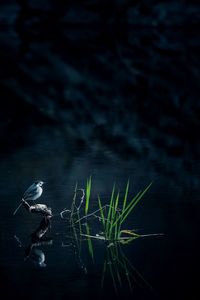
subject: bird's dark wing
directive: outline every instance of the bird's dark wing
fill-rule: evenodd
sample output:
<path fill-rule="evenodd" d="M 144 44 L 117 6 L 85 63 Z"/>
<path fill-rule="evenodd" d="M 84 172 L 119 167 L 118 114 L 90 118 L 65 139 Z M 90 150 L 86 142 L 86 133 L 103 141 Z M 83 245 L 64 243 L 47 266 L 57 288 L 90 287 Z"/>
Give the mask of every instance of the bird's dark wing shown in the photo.
<path fill-rule="evenodd" d="M 35 195 L 37 191 L 37 186 L 33 185 L 31 185 L 25 192 L 23 196 L 23 199 L 26 200 L 26 199 L 31 197 Z"/>

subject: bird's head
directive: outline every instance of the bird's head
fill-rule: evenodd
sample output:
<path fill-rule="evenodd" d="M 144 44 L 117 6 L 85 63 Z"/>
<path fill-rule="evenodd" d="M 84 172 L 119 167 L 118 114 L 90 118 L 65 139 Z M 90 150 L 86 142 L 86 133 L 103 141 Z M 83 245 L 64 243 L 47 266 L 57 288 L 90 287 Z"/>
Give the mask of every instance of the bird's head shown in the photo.
<path fill-rule="evenodd" d="M 42 187 L 45 182 L 41 181 L 37 180 L 39 181 L 35 181 L 35 185 L 41 187 Z"/>

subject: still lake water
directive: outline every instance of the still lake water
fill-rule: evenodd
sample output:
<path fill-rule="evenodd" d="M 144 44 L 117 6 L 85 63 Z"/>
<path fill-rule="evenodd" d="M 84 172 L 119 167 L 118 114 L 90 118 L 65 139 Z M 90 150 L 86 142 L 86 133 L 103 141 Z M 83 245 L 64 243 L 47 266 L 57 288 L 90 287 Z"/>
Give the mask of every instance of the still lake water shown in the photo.
<path fill-rule="evenodd" d="M 66 22 L 61 9 L 57 13 L 58 21 L 51 11 L 43 12 L 43 5 L 36 1 L 36 10 L 25 6 L 23 11 L 18 7 L 27 1 L 13 1 L 14 5 L 4 7 L 0 12 L 3 28 L 0 32 L 0 86 L 2 106 L 0 112 L 1 123 L 0 134 L 1 140 L 0 189 L 1 193 L 0 210 L 0 267 L 2 299 L 47 299 L 51 300 L 70 299 L 105 299 L 109 297 L 125 299 L 198 299 L 198 272 L 197 265 L 199 258 L 198 246 L 199 232 L 198 222 L 200 209 L 199 198 L 200 169 L 199 164 L 199 87 L 199 57 L 198 30 L 184 26 L 175 5 L 175 14 L 165 13 L 160 5 L 155 13 L 160 13 L 160 19 L 148 26 L 148 10 L 144 7 L 133 9 L 127 14 L 128 22 L 102 22 L 102 16 L 108 17 L 110 13 L 100 15 L 97 24 L 95 6 L 90 24 L 71 24 L 70 20 L 77 15 L 72 12 L 65 16 L 71 25 Z M 124 229 L 136 229 L 140 233 L 164 233 L 162 237 L 141 238 L 119 249 L 107 248 L 103 241 L 93 241 L 94 260 L 92 260 L 87 241 L 83 241 L 80 254 L 66 236 L 69 232 L 67 222 L 59 217 L 58 213 L 65 208 L 70 208 L 76 181 L 81 189 L 92 174 L 91 211 L 97 207 L 97 194 L 101 196 L 103 203 L 108 202 L 114 181 L 122 194 L 130 178 L 130 195 L 134 195 L 153 181 L 153 185 L 127 220 Z M 45 255 L 46 267 L 40 268 L 29 260 L 24 261 L 24 254 L 30 243 L 30 235 L 39 225 L 41 218 L 22 209 L 14 217 L 12 214 L 27 187 L 36 179 L 45 180 L 44 193 L 38 202 L 50 206 L 56 216 L 52 218 L 50 231 L 45 235 L 50 238 L 49 243 L 37 246 Z M 128 265 L 131 284 L 127 282 L 127 272 L 111 259 L 112 253 L 118 250 L 118 260 Z M 98 222 L 92 225 L 91 233 L 96 234 L 100 231 Z M 104 264 L 107 269 L 102 287 L 102 275 Z M 110 266 L 114 267 L 115 287 Z M 133 21 L 146 21 L 134 27 Z M 172 14 L 172 26 L 168 26 L 168 19 Z M 166 25 L 158 27 L 163 18 Z M 193 19 L 195 27 L 199 14 Z M 86 20 L 83 11 L 82 22 Z M 188 10 L 188 17 L 193 12 Z M 144 19 L 139 16 L 144 13 Z"/>
<path fill-rule="evenodd" d="M 57 216 L 53 217 L 50 232 L 46 234 L 53 239 L 50 245 L 37 246 L 46 254 L 46 268 L 39 268 L 29 261 L 24 261 L 24 252 L 30 241 L 30 234 L 36 229 L 41 219 L 38 215 L 30 215 L 22 208 L 14 218 L 12 213 L 26 187 L 31 183 L 30 179 L 37 177 L 47 182 L 39 202 L 51 206 L 54 213 L 58 213 L 64 208 L 70 208 L 75 182 L 78 181 L 80 187 L 84 187 L 87 177 L 92 173 L 93 179 L 91 207 L 97 205 L 97 194 L 102 195 L 104 203 L 109 197 L 114 180 L 119 187 L 120 191 L 124 190 L 128 177 L 131 183 L 130 194 L 134 195 L 139 189 L 145 187 L 152 179 L 154 183 L 132 215 L 128 218 L 127 228 L 136 228 L 142 233 L 164 233 L 163 237 L 139 239 L 126 246 L 122 246 L 123 252 L 146 281 L 150 284 L 152 288 L 147 286 L 136 272 L 132 270 L 134 278 L 132 295 L 126 280 L 121 287 L 117 282 L 118 296 L 130 299 L 164 299 L 178 297 L 185 293 L 189 294 L 194 284 L 192 277 L 196 263 L 196 251 L 193 247 L 196 239 L 194 230 L 197 216 L 195 201 L 191 202 L 190 194 L 176 185 L 176 182 L 167 181 L 146 167 L 147 162 L 136 161 L 131 164 L 116 158 L 111 158 L 109 153 L 103 153 L 100 158 L 94 157 L 93 153 L 84 148 L 73 149 L 74 160 L 63 165 L 63 157 L 55 154 L 56 137 L 49 136 L 49 140 L 30 148 L 25 148 L 17 153 L 10 156 L 9 164 L 7 160 L 1 164 L 1 173 L 6 174 L 1 181 L 1 190 L 2 194 L 1 209 L 2 214 L 1 223 L 1 256 L 0 260 L 2 281 L 2 287 L 8 298 L 14 295 L 23 299 L 27 298 L 32 299 L 72 299 L 78 297 L 82 299 L 117 297 L 111 275 L 107 274 L 104 283 L 104 288 L 101 287 L 103 265 L 106 258 L 106 247 L 102 241 L 93 241 L 94 262 L 89 254 L 87 242 L 83 242 L 81 253 L 81 263 L 72 246 L 68 247 L 69 241 L 65 236 L 68 232 L 66 221 Z M 13 184 L 13 176 L 17 169 L 18 173 Z M 15 234 L 19 238 L 22 245 L 14 238 Z M 99 230 L 94 224 L 93 233 Z M 82 267 L 82 263 L 87 270 L 85 273 Z"/>

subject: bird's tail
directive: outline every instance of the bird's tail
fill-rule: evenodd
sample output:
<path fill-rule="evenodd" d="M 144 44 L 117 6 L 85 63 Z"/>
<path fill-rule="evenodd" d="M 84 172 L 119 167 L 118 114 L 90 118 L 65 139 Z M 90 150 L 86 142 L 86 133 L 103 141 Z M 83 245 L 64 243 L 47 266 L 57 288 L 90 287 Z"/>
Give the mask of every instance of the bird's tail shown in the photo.
<path fill-rule="evenodd" d="M 21 202 L 18 207 L 17 207 L 13 213 L 13 217 L 15 215 L 21 206 L 22 206 L 23 202 L 22 202 Z M 22 197 L 22 201 L 24 200 Z"/>

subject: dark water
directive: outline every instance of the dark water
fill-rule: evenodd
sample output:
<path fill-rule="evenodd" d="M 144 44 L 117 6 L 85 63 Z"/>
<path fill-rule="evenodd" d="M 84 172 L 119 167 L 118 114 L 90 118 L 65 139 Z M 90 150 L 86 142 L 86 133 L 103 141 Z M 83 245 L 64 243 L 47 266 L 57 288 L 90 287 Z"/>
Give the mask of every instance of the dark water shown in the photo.
<path fill-rule="evenodd" d="M 83 187 L 85 179 L 89 174 L 93 174 L 92 205 L 96 205 L 98 192 L 103 197 L 104 201 L 109 197 L 114 179 L 123 191 L 127 178 L 130 177 L 131 190 L 133 194 L 154 179 L 154 185 L 128 220 L 127 227 L 139 229 L 141 233 L 153 233 L 164 232 L 164 237 L 140 239 L 127 246 L 122 246 L 123 250 L 134 266 L 151 285 L 154 290 L 149 289 L 139 277 L 133 287 L 133 294 L 135 298 L 150 299 L 163 299 L 180 295 L 194 293 L 195 288 L 195 274 L 198 255 L 197 248 L 198 228 L 197 224 L 199 207 L 197 196 L 191 190 L 178 187 L 175 181 L 163 181 L 158 174 L 153 174 L 145 168 L 141 169 L 140 163 L 128 164 L 117 159 L 113 163 L 94 158 L 91 152 L 87 151 L 80 154 L 80 149 L 73 149 L 76 155 L 73 163 L 64 165 L 63 160 L 55 155 L 54 159 L 50 158 L 52 151 L 51 145 L 43 145 L 42 148 L 25 149 L 11 156 L 8 162 L 1 165 L 1 172 L 7 175 L 1 183 L 2 187 L 9 186 L 8 190 L 2 188 L 2 194 L 1 210 L 3 214 L 1 221 L 1 275 L 3 279 L 3 288 L 8 296 L 18 295 L 32 299 L 47 297 L 51 299 L 63 299 L 67 297 L 96 298 L 100 296 L 106 298 L 110 294 L 115 296 L 112 278 L 106 278 L 105 285 L 105 290 L 101 290 L 101 276 L 106 253 L 104 242 L 98 241 L 93 243 L 95 260 L 93 264 L 87 248 L 87 242 L 83 242 L 81 257 L 88 270 L 88 274 L 84 273 L 73 247 L 62 247 L 62 243 L 67 244 L 69 243 L 64 234 L 68 232 L 66 222 L 57 217 L 53 218 L 51 232 L 47 235 L 53 238 L 52 245 L 37 247 L 43 250 L 46 256 L 46 268 L 39 268 L 29 261 L 24 262 L 24 249 L 30 242 L 30 234 L 36 229 L 41 219 L 37 216 L 31 216 L 25 211 L 21 209 L 15 217 L 11 215 L 19 200 L 24 188 L 37 173 L 38 178 L 44 178 L 47 183 L 40 203 L 45 203 L 52 207 L 55 214 L 70 205 L 76 179 Z M 119 292 L 128 299 L 132 297 L 126 283 Z M 16 234 L 23 244 L 21 248 L 14 238 Z M 16 183 L 12 184 L 13 176 L 17 169 L 20 176 L 15 175 Z M 96 227 L 94 225 L 94 233 L 98 232 Z"/>
<path fill-rule="evenodd" d="M 198 250 L 199 230 L 198 222 L 200 209 L 199 198 L 199 124 L 200 107 L 199 96 L 199 66 L 198 9 L 194 2 L 172 1 L 171 6 L 163 2 L 150 1 L 133 4 L 127 1 L 113 1 L 112 5 L 102 1 L 83 1 L 62 6 L 54 1 L 14 1 L 9 6 L 2 1 L 0 13 L 0 53 L 1 123 L 0 132 L 1 140 L 0 189 L 1 193 L 0 246 L 0 261 L 1 291 L 6 299 L 16 298 L 27 299 L 105 299 L 109 297 L 131 299 L 198 299 L 198 268 L 199 254 Z M 30 242 L 30 235 L 37 227 L 41 220 L 38 216 L 30 215 L 22 208 L 15 217 L 11 216 L 25 190 L 36 178 L 47 182 L 39 202 L 48 204 L 56 215 L 63 209 L 70 207 L 76 182 L 83 188 L 89 175 L 93 177 L 91 203 L 91 210 L 97 208 L 97 194 L 101 195 L 103 202 L 107 203 L 114 181 L 122 193 L 130 178 L 130 195 L 134 195 L 153 181 L 153 185 L 128 220 L 125 228 L 136 229 L 141 233 L 165 233 L 162 237 L 139 239 L 126 246 L 122 246 L 122 251 L 137 271 L 132 270 L 132 295 L 124 272 L 122 286 L 117 282 L 118 296 L 108 269 L 102 288 L 101 284 L 103 267 L 108 250 L 102 241 L 93 241 L 94 262 L 89 252 L 87 241 L 83 241 L 80 256 L 67 238 L 68 224 L 58 216 L 53 217 L 50 231 L 46 235 L 53 240 L 48 244 L 38 246 L 45 254 L 46 268 L 40 268 L 29 260 L 24 261 L 24 253 Z M 94 234 L 99 232 L 99 224 L 94 223 L 91 228 Z M 118 276 L 115 268 L 114 277 Z"/>

